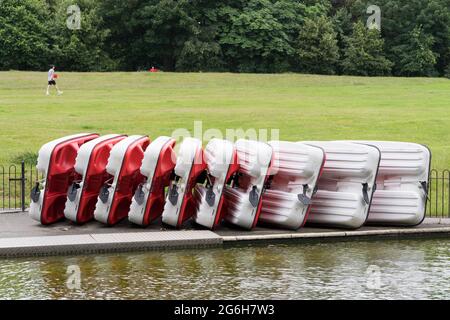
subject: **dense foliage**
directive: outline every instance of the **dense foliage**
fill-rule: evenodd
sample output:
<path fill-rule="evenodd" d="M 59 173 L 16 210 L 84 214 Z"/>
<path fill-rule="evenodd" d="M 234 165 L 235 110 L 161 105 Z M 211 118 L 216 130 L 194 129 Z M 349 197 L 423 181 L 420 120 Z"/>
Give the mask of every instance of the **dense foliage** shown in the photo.
<path fill-rule="evenodd" d="M 154 66 L 167 71 L 297 72 L 327 74 L 423 76 L 450 76 L 450 0 L 376 0 L 377 5 L 381 8 L 381 30 L 366 28 L 366 22 L 370 14 L 366 10 L 372 2 L 360 0 L 224 0 L 218 1 L 198 0 L 0 0 L 0 69 L 41 70 L 54 62 L 60 69 L 79 71 L 142 70 Z M 81 10 L 81 29 L 69 29 L 66 23 L 71 14 L 66 8 L 76 3 Z"/>

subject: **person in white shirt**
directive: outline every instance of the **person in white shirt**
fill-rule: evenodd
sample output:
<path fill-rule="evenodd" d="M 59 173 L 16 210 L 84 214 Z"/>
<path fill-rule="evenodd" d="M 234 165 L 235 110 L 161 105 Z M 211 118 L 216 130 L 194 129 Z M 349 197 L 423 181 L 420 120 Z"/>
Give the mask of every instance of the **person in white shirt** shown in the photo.
<path fill-rule="evenodd" d="M 53 64 L 48 72 L 48 83 L 46 95 L 48 96 L 50 94 L 49 91 L 49 90 L 51 86 L 55 86 L 58 95 L 61 95 L 63 92 L 59 90 L 55 80 L 56 79 L 55 72 L 55 67 Z"/>

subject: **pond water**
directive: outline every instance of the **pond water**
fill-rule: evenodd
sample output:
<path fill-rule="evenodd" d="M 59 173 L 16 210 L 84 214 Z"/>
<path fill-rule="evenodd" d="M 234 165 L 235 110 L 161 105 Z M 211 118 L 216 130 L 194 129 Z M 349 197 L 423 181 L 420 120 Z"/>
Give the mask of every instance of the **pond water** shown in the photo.
<path fill-rule="evenodd" d="M 0 299 L 62 299 L 66 298 L 85 299 L 211 299 L 376 299 L 450 299 L 450 241 L 446 239 L 423 240 L 393 240 L 326 243 L 258 245 L 211 249 L 160 251 L 155 252 L 36 258 L 0 260 Z"/>

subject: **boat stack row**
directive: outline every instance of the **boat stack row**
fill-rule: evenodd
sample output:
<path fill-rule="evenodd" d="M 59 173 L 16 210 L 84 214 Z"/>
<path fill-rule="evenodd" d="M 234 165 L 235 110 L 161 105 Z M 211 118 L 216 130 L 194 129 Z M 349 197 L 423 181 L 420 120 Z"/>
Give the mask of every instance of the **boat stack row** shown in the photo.
<path fill-rule="evenodd" d="M 78 134 L 47 142 L 39 151 L 37 168 L 45 178 L 37 182 L 31 193 L 30 216 L 46 226 L 66 218 L 80 225 L 94 219 L 108 225 L 113 225 L 126 218 L 136 225 L 147 226 L 160 218 L 165 225 L 181 228 L 190 218 L 201 226 L 211 229 L 217 228 L 223 221 L 249 230 L 260 224 L 292 229 L 298 229 L 307 223 L 311 225 L 355 229 L 365 224 L 415 226 L 423 221 L 426 211 L 431 155 L 427 147 L 415 143 L 366 141 L 305 141 L 301 142 L 240 140 L 233 142 L 213 138 L 203 149 L 201 140 L 186 137 L 175 152 L 176 140 L 163 136 L 152 141 L 146 136 Z"/>

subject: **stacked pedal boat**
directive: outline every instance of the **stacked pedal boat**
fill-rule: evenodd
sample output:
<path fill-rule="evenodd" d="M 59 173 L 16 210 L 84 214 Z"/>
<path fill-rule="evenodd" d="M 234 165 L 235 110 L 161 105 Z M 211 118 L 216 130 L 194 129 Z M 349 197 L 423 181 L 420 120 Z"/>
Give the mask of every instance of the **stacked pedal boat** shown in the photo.
<path fill-rule="evenodd" d="M 361 141 L 359 143 L 375 146 L 381 151 L 381 159 L 377 182 L 377 189 L 374 194 L 373 201 L 367 222 L 370 224 L 404 226 L 414 226 L 419 224 L 423 221 L 425 217 L 427 201 L 431 159 L 431 153 L 429 149 L 422 145 L 411 143 L 393 142 Z"/>
<path fill-rule="evenodd" d="M 225 194 L 227 205 L 226 221 L 245 229 L 251 229 L 256 226 L 261 210 L 262 201 L 262 196 L 265 191 L 267 182 L 269 178 L 273 157 L 273 152 L 272 147 L 268 144 L 263 142 L 244 140 L 237 140 L 236 147 L 238 158 L 239 169 L 236 174 L 236 178 L 232 186 L 225 187 Z"/>
<path fill-rule="evenodd" d="M 69 187 L 75 179 L 76 174 L 74 168 L 75 162 L 80 146 L 89 141 L 99 137 L 95 134 L 86 134 L 85 133 L 64 137 L 47 143 L 39 150 L 37 166 L 37 170 L 44 175 L 42 185 L 38 182 L 31 193 L 30 216 L 45 225 L 56 222 L 64 218 L 64 210 L 67 197 L 67 192 Z"/>
<path fill-rule="evenodd" d="M 121 141 L 114 146 L 111 151 L 106 168 L 109 178 L 102 187 L 97 200 L 94 216 L 96 220 L 108 225 L 113 225 L 127 217 L 133 196 L 138 186 L 144 179 L 139 170 L 144 156 L 144 152 L 150 142 L 149 138 L 145 136 L 134 135 L 126 138 Z"/>
<path fill-rule="evenodd" d="M 175 154 L 174 149 L 176 141 L 172 138 L 163 136 L 156 139 L 146 149 L 140 170 L 141 174 L 145 177 L 145 181 L 139 185 L 133 198 L 128 217 L 130 221 L 138 225 L 147 226 L 160 217 L 163 211 L 165 203 L 165 188 L 169 186 L 171 177 L 175 166 Z"/>
<path fill-rule="evenodd" d="M 309 145 L 322 148 L 324 150 L 326 159 L 323 172 L 319 180 L 318 191 L 314 197 L 312 208 L 308 219 L 308 223 L 333 227 L 356 229 L 362 226 L 367 220 L 374 191 L 376 187 L 376 181 L 380 160 L 380 153 L 379 149 L 373 146 L 343 142 L 304 142 Z"/>
<path fill-rule="evenodd" d="M 321 148 L 300 143 L 287 142 L 281 141 L 273 141 L 268 143 L 272 146 L 274 154 L 274 163 L 270 180 L 270 184 L 263 195 L 262 207 L 259 220 L 264 223 L 276 226 L 292 229 L 297 229 L 301 227 L 305 224 L 312 202 L 312 198 L 316 190 L 318 181 L 324 165 L 325 159 L 325 154 Z"/>
<path fill-rule="evenodd" d="M 64 213 L 65 217 L 73 222 L 81 224 L 89 221 L 94 218 L 94 212 L 98 196 L 102 187 L 108 178 L 108 174 L 105 170 L 112 147 L 126 137 L 122 135 L 111 134 L 100 137 L 83 144 L 79 149 L 74 168 L 79 177 L 74 181 L 68 190 Z"/>
<path fill-rule="evenodd" d="M 223 219 L 226 207 L 224 193 L 226 187 L 239 169 L 237 153 L 233 143 L 225 140 L 216 139 L 212 139 L 205 148 L 205 160 L 207 167 L 207 174 L 206 185 L 198 184 L 195 189 L 195 195 L 197 203 L 197 210 L 195 218 L 196 223 L 210 229 L 214 229 L 219 226 Z"/>
<path fill-rule="evenodd" d="M 131 223 L 146 227 L 160 218 L 165 225 L 182 228 L 191 217 L 196 224 L 209 229 L 216 229 L 224 222 L 250 231 L 259 224 L 296 230 L 305 225 L 355 229 L 367 224 L 401 226 L 416 226 L 425 219 L 432 152 L 426 147 L 415 143 L 371 141 L 288 142 L 282 141 L 261 142 L 240 139 L 235 143 L 219 139 L 212 139 L 203 151 L 201 140 L 185 137 L 180 146 L 176 157 L 175 140 L 169 137 L 159 137 L 151 143 L 147 136 L 104 135 L 83 133 L 58 139 L 45 144 L 39 151 L 37 169 L 45 176 L 31 191 L 30 216 L 45 226 L 65 218 L 79 224 L 94 220 L 112 226 L 127 217 Z"/>
<path fill-rule="evenodd" d="M 206 165 L 203 158 L 203 153 L 202 144 L 200 140 L 193 138 L 185 138 L 180 148 L 174 170 L 173 179 L 171 180 L 167 198 L 162 215 L 162 222 L 173 227 L 180 228 L 184 222 L 193 216 L 196 211 L 196 202 L 193 193 L 195 186 L 206 169 Z"/>

